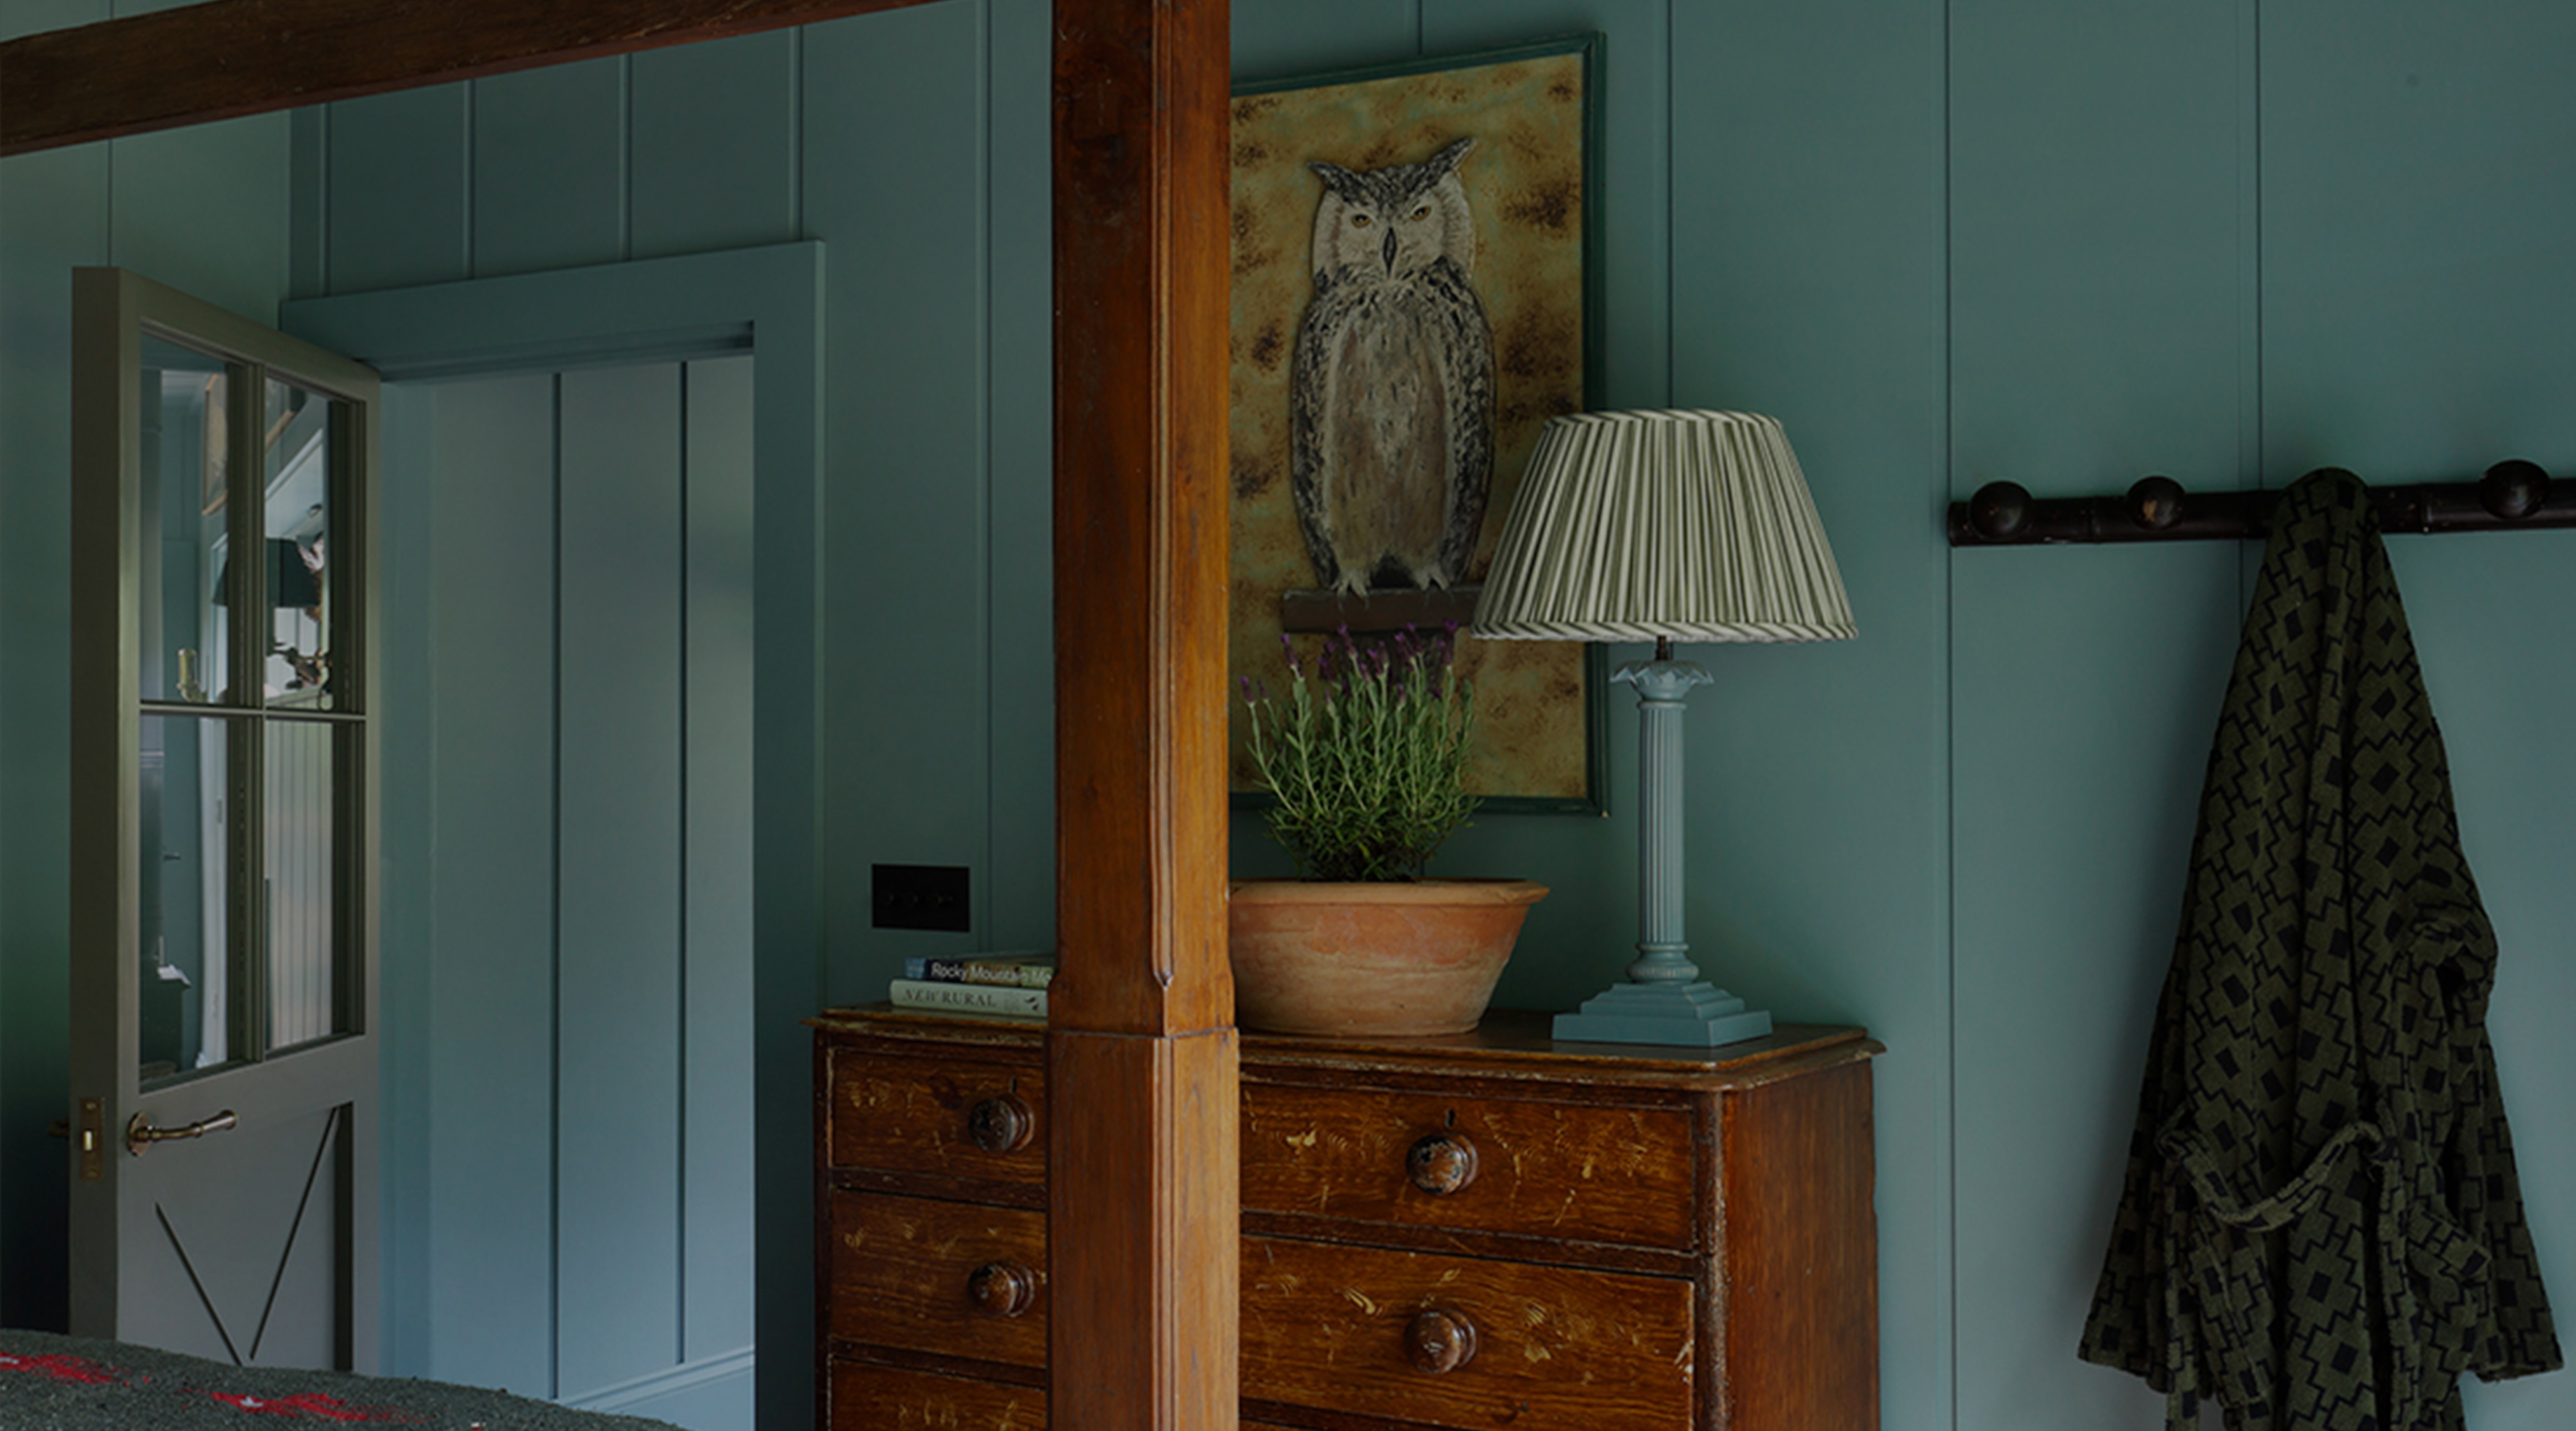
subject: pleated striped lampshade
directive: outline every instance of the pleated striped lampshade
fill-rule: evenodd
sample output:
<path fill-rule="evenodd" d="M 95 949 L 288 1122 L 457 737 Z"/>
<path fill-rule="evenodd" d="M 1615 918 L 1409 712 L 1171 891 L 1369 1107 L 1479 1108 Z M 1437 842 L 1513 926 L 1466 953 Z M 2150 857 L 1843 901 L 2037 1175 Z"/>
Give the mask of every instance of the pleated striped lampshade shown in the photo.
<path fill-rule="evenodd" d="M 1486 578 L 1471 630 L 1479 637 L 1528 640 L 1762 642 L 1846 639 L 1856 634 L 1842 582 L 1803 477 L 1780 424 L 1770 417 L 1722 411 L 1583 412 L 1550 420 L 1543 430 Z"/>

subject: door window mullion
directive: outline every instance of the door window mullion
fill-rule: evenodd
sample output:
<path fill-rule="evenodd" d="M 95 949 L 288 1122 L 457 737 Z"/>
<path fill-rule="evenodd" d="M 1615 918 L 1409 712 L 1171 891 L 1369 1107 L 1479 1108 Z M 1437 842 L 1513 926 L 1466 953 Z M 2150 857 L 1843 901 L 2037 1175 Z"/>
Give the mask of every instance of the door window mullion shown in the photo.
<path fill-rule="evenodd" d="M 264 848 L 267 749 L 264 680 L 272 627 L 265 514 L 266 374 L 264 365 L 243 360 L 232 365 L 228 387 L 227 536 L 230 552 L 230 653 L 234 684 L 231 703 L 254 713 L 232 723 L 229 799 L 236 936 L 232 944 L 236 995 L 231 1008 L 236 1059 L 251 1063 L 265 1058 L 270 1046 L 267 944 L 270 900 Z"/>

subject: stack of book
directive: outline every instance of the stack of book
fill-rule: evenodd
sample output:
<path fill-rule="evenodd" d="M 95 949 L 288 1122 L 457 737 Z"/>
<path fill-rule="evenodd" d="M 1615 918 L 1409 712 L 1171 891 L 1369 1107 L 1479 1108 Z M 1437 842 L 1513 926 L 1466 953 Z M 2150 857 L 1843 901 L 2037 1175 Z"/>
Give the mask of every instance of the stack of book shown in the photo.
<path fill-rule="evenodd" d="M 1044 1018 L 1047 1011 L 1047 985 L 1054 976 L 1058 960 L 1054 954 L 987 953 L 945 958 L 907 958 L 904 977 L 889 981 L 889 1001 L 897 1007 Z"/>

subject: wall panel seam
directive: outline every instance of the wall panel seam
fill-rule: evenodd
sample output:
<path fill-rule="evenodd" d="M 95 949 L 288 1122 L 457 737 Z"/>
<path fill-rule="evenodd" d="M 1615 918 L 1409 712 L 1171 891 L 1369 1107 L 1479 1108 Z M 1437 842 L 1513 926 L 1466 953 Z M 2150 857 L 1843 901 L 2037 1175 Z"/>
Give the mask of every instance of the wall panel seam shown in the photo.
<path fill-rule="evenodd" d="M 994 60 L 992 0 L 979 0 L 977 13 L 980 60 L 978 117 L 981 130 L 978 147 L 980 216 L 975 230 L 980 251 L 977 272 L 978 323 L 975 442 L 980 506 L 980 632 L 982 647 L 984 802 L 981 848 L 982 875 L 969 901 L 972 921 L 990 939 L 996 901 L 996 827 L 1001 817 L 998 790 L 1000 780 L 997 693 L 994 515 L 997 509 L 990 425 L 994 408 L 992 351 L 996 340 L 992 274 L 996 244 L 994 230 Z"/>
<path fill-rule="evenodd" d="M 548 1317 L 550 1397 L 562 1396 L 562 1096 L 563 1080 L 562 951 L 563 888 L 562 849 L 563 805 L 561 771 L 563 752 L 563 398 L 562 374 L 550 375 L 551 398 L 552 572 L 551 616 L 553 641 L 551 709 L 552 749 L 549 777 L 552 812 L 550 836 L 551 889 L 549 1055 Z"/>
<path fill-rule="evenodd" d="M 787 133 L 786 160 L 788 169 L 789 229 L 799 240 L 813 237 L 806 231 L 805 210 L 804 130 L 806 120 L 804 91 L 805 47 L 805 26 L 789 31 L 787 90 Z"/>
<path fill-rule="evenodd" d="M 1959 1021 L 1958 1016 L 1959 906 L 1958 711 L 1957 650 L 1958 640 L 1957 553 L 1945 548 L 1943 575 L 1945 613 L 1942 676 L 1945 687 L 1941 796 L 1946 812 L 1946 931 L 1942 976 L 1946 1059 L 1945 1114 L 1947 1264 L 1944 1273 L 1948 1314 L 1941 1332 L 1947 1365 L 1948 1425 L 1954 1431 L 1960 1426 L 1959 1265 Z M 1942 0 L 1942 191 L 1943 467 L 1942 498 L 1946 501 L 1957 489 L 1956 281 L 1955 178 L 1955 0 Z"/>
<path fill-rule="evenodd" d="M 476 230 L 475 195 L 479 157 L 477 148 L 478 130 L 476 122 L 481 81 L 466 81 L 461 121 L 463 127 L 461 175 L 460 273 L 467 277 L 479 277 L 476 268 Z M 558 532 L 557 550 L 560 555 L 560 537 Z"/>
<path fill-rule="evenodd" d="M 677 363 L 678 557 L 677 649 L 678 835 L 675 877 L 676 948 L 677 952 L 675 1027 L 677 1058 L 674 1187 L 675 1227 L 674 1361 L 686 1363 L 689 1295 L 689 1093 L 691 1069 L 689 977 L 691 964 L 689 874 L 692 854 L 690 808 L 692 749 L 690 738 L 691 686 L 690 614 L 693 604 L 691 550 L 691 434 L 690 363 Z"/>
<path fill-rule="evenodd" d="M 634 193 L 634 104 L 633 55 L 621 55 L 618 60 L 619 125 L 618 142 L 618 226 L 617 245 L 619 262 L 633 259 Z"/>

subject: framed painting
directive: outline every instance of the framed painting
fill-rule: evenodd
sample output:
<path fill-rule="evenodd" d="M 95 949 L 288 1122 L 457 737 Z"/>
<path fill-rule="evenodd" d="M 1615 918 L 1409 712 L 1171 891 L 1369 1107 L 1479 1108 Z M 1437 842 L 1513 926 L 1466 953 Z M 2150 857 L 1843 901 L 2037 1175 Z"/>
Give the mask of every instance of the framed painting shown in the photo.
<path fill-rule="evenodd" d="M 1581 643 L 1481 642 L 1466 634 L 1482 579 L 1542 423 L 1558 414 L 1597 407 L 1598 283 L 1594 266 L 1601 37 L 1588 35 L 1469 55 L 1238 85 L 1231 105 L 1231 672 L 1273 686 L 1287 678 L 1283 635 L 1309 659 L 1326 634 L 1459 627 L 1458 663 L 1476 690 L 1477 733 L 1466 782 L 1488 810 L 1602 813 L 1604 662 Z M 1238 701 L 1231 718 L 1236 804 L 1260 805 L 1243 748 L 1247 716 Z"/>

